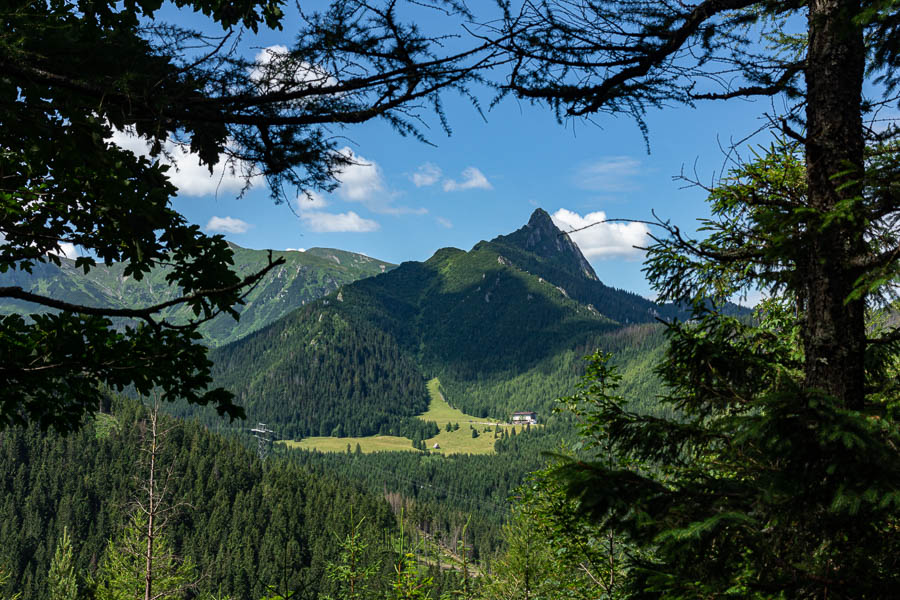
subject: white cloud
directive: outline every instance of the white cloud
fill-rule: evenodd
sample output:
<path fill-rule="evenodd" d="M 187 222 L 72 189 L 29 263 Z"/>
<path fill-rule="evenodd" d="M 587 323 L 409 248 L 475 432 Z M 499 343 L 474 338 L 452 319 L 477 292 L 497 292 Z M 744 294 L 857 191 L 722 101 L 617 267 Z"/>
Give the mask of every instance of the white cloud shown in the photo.
<path fill-rule="evenodd" d="M 221 192 L 240 192 L 246 183 L 241 175 L 239 166 L 223 161 L 216 165 L 211 175 L 207 166 L 200 164 L 198 157 L 183 146 L 167 141 L 164 145 L 164 154 L 158 157 L 161 162 L 172 166 L 167 174 L 172 183 L 178 188 L 178 194 L 184 196 L 200 196 Z M 149 146 L 145 140 L 130 132 L 115 130 L 109 141 L 124 149 L 129 150 L 139 156 L 145 156 L 152 159 L 149 154 Z"/>
<path fill-rule="evenodd" d="M 635 177 L 641 173 L 641 161 L 628 156 L 608 156 L 594 162 L 582 165 L 575 173 L 574 184 L 583 189 L 608 193 L 628 191 L 636 187 Z"/>
<path fill-rule="evenodd" d="M 479 189 L 490 190 L 494 188 L 481 171 L 475 167 L 470 166 L 462 171 L 462 181 L 458 182 L 451 179 L 444 181 L 443 187 L 444 191 L 459 191 L 471 189 Z"/>
<path fill-rule="evenodd" d="M 238 234 L 244 233 L 250 228 L 250 224 L 238 219 L 226 216 L 224 217 L 213 216 L 208 222 L 205 229 L 212 232 Z"/>
<path fill-rule="evenodd" d="M 377 230 L 379 226 L 378 222 L 360 217 L 357 213 L 350 211 L 343 213 L 330 213 L 318 211 L 309 211 L 300 213 L 300 218 L 309 229 L 315 232 L 331 233 L 336 232 L 368 232 Z"/>
<path fill-rule="evenodd" d="M 250 79 L 259 86 L 267 89 L 275 86 L 270 86 L 268 81 L 263 81 L 275 74 L 275 66 L 287 57 L 289 51 L 287 47 L 283 45 L 273 45 L 262 49 L 255 56 L 255 65 L 250 71 Z"/>
<path fill-rule="evenodd" d="M 554 223 L 564 232 L 587 227 L 581 231 L 569 234 L 587 258 L 601 258 L 616 257 L 637 258 L 643 254 L 633 246 L 646 246 L 649 231 L 646 225 L 641 223 L 602 223 L 608 218 L 604 212 L 598 211 L 581 216 L 574 212 L 563 208 L 556 211 L 551 217 Z"/>
<path fill-rule="evenodd" d="M 385 187 L 379 166 L 374 162 L 354 153 L 350 148 L 344 147 L 339 152 L 353 161 L 353 163 L 342 168 L 337 177 L 341 184 L 337 191 L 338 195 L 346 200 L 368 204 L 374 202 L 377 197 L 385 192 Z"/>
<path fill-rule="evenodd" d="M 449 220 L 443 217 L 437 217 L 436 220 L 439 224 L 448 229 L 453 227 L 453 223 Z"/>
<path fill-rule="evenodd" d="M 362 204 L 372 212 L 395 215 L 406 214 L 427 214 L 427 208 L 414 208 L 394 205 L 394 200 L 397 194 L 388 190 L 383 178 L 380 167 L 373 161 L 354 153 L 348 146 L 337 151 L 354 162 L 341 169 L 337 176 L 340 185 L 336 191 L 336 195 L 344 200 Z"/>
<path fill-rule="evenodd" d="M 433 163 L 427 162 L 426 164 L 420 165 L 415 173 L 409 177 L 416 187 L 423 187 L 430 186 L 438 182 L 442 174 L 441 169 Z"/>
<path fill-rule="evenodd" d="M 139 156 L 148 156 L 149 148 L 145 140 L 133 133 L 114 129 L 112 137 L 109 140 L 121 148 L 128 150 Z"/>
<path fill-rule="evenodd" d="M 285 251 L 292 252 L 290 251 L 300 252 L 304 252 L 307 250 L 304 248 L 286 248 Z"/>
<path fill-rule="evenodd" d="M 46 253 L 51 254 L 74 260 L 80 255 L 75 245 L 68 242 L 59 242 L 59 251 L 55 251 L 51 250 Z M 5 245 L 6 243 L 6 236 L 0 231 L 0 246 Z M 36 244 L 29 244 L 33 246 Z"/>
<path fill-rule="evenodd" d="M 206 166 L 201 165 L 198 158 L 182 147 L 177 147 L 169 151 L 175 158 L 174 168 L 168 172 L 169 178 L 179 191 L 179 195 L 194 196 L 201 196 L 223 192 L 238 193 L 244 188 L 245 180 L 239 175 L 239 170 L 226 163 L 215 165 L 212 175 Z"/>
<path fill-rule="evenodd" d="M 316 210 L 320 210 L 328 206 L 328 201 L 319 193 L 313 190 L 308 190 L 301 194 L 297 199 L 296 203 L 298 211 Z"/>

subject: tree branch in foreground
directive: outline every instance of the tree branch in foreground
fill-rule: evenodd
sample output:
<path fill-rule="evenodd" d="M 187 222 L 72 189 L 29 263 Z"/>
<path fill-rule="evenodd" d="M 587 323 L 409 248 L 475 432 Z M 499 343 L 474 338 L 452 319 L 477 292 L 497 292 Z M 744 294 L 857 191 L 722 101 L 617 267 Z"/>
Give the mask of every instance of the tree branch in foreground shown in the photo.
<path fill-rule="evenodd" d="M 0 287 L 0 297 L 12 298 L 35 303 L 51 308 L 69 312 L 106 317 L 140 318 L 156 325 L 151 316 L 170 307 L 204 298 L 226 294 L 256 283 L 275 267 L 285 263 L 284 256 L 273 260 L 270 250 L 268 263 L 263 269 L 246 277 L 238 283 L 226 287 L 203 290 L 164 302 L 138 309 L 93 307 L 71 303 L 26 291 L 17 286 Z"/>

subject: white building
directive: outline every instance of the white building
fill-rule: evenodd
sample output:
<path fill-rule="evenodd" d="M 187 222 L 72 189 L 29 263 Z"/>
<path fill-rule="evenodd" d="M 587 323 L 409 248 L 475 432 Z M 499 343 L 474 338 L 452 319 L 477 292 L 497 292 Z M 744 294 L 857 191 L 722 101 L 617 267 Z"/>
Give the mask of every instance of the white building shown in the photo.
<path fill-rule="evenodd" d="M 512 424 L 537 424 L 536 413 L 529 411 L 519 411 L 513 413 L 511 420 Z"/>

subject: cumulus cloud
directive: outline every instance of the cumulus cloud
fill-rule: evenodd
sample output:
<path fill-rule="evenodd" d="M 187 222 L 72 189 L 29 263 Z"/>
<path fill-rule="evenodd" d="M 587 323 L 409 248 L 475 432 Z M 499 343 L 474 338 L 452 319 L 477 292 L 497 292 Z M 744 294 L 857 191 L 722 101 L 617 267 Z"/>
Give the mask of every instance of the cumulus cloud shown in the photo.
<path fill-rule="evenodd" d="M 47 253 L 74 260 L 80 255 L 75 245 L 68 242 L 60 242 L 58 251 L 49 250 Z M 6 236 L 0 231 L 0 246 L 6 245 Z"/>
<path fill-rule="evenodd" d="M 443 187 L 444 191 L 459 191 L 473 189 L 479 189 L 490 190 L 494 188 L 481 171 L 475 167 L 470 166 L 462 171 L 462 180 L 458 181 L 450 179 L 444 181 Z"/>
<path fill-rule="evenodd" d="M 222 192 L 239 192 L 244 188 L 245 180 L 240 175 L 240 169 L 230 163 L 223 161 L 216 165 L 211 175 L 207 166 L 200 164 L 199 158 L 185 147 L 169 141 L 164 144 L 164 154 L 158 157 L 161 162 L 172 166 L 167 174 L 172 183 L 178 188 L 178 194 L 186 196 L 200 196 Z M 131 151 L 137 155 L 149 157 L 149 146 L 145 140 L 130 132 L 115 130 L 110 141 L 122 148 Z"/>
<path fill-rule="evenodd" d="M 147 156 L 149 148 L 145 140 L 134 133 L 126 131 L 114 130 L 113 134 L 109 141 L 126 150 L 129 150 L 139 156 Z"/>
<path fill-rule="evenodd" d="M 353 211 L 349 211 L 345 213 L 331 213 L 319 211 L 307 211 L 300 213 L 300 218 L 309 229 L 315 232 L 325 233 L 348 232 L 370 232 L 379 229 L 379 224 L 372 220 L 363 218 Z"/>
<path fill-rule="evenodd" d="M 285 251 L 292 252 L 290 251 L 300 252 L 304 252 L 307 250 L 304 248 L 286 248 Z"/>
<path fill-rule="evenodd" d="M 274 81 L 269 81 L 274 78 L 276 66 L 287 58 L 289 51 L 287 47 L 283 45 L 273 45 L 262 49 L 255 55 L 255 65 L 250 71 L 249 78 L 264 91 L 268 91 L 269 87 L 274 87 Z"/>
<path fill-rule="evenodd" d="M 343 200 L 362 204 L 372 212 L 395 215 L 406 214 L 427 214 L 427 208 L 415 208 L 395 205 L 394 200 L 397 194 L 387 189 L 381 170 L 377 163 L 355 153 L 347 146 L 338 151 L 353 162 L 341 169 L 337 176 L 340 185 L 336 191 L 336 195 Z"/>
<path fill-rule="evenodd" d="M 297 210 L 301 211 L 314 210 L 320 210 L 328 206 L 327 200 L 319 193 L 313 190 L 303 192 L 296 200 Z"/>
<path fill-rule="evenodd" d="M 634 189 L 636 185 L 635 179 L 641 172 L 641 162 L 633 157 L 625 156 L 609 156 L 593 162 L 582 165 L 576 172 L 573 182 L 579 187 L 587 190 L 611 193 L 616 192 L 622 192 Z"/>
<path fill-rule="evenodd" d="M 637 258 L 643 253 L 633 246 L 646 246 L 649 232 L 647 226 L 641 223 L 603 223 L 607 218 L 606 213 L 601 211 L 589 213 L 582 216 L 575 212 L 563 208 L 556 211 L 551 217 L 554 223 L 563 231 L 567 232 L 575 229 L 588 228 L 569 234 L 587 258 L 603 258 L 616 257 Z"/>
<path fill-rule="evenodd" d="M 375 163 L 355 153 L 349 147 L 344 147 L 339 152 L 354 162 L 342 168 L 337 177 L 341 184 L 337 190 L 337 194 L 345 200 L 367 204 L 372 203 L 377 197 L 385 192 L 385 187 L 380 167 Z"/>
<path fill-rule="evenodd" d="M 222 233 L 239 234 L 244 233 L 250 228 L 250 224 L 238 219 L 226 216 L 224 217 L 213 216 L 208 222 L 206 226 L 207 231 Z"/>
<path fill-rule="evenodd" d="M 410 178 L 416 187 L 423 187 L 430 186 L 438 182 L 441 177 L 442 173 L 441 169 L 433 163 L 428 162 L 417 167 L 417 171 L 410 176 Z"/>
<path fill-rule="evenodd" d="M 449 220 L 443 217 L 437 217 L 436 220 L 439 224 L 448 229 L 453 227 L 453 223 Z"/>

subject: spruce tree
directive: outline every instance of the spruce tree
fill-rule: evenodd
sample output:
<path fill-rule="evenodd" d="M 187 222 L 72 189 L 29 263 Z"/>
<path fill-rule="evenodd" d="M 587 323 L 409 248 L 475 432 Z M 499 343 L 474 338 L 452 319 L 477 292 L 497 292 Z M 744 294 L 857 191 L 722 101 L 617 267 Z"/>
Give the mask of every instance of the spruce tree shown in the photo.
<path fill-rule="evenodd" d="M 635 116 L 646 136 L 645 111 L 679 102 L 686 104 L 770 96 L 786 109 L 767 118 L 780 141 L 709 190 L 713 216 L 702 225 L 708 238 L 698 241 L 661 218 L 646 268 L 660 299 L 694 304 L 694 319 L 669 326 L 670 349 L 659 370 L 669 390 L 663 401 L 673 418 L 648 417 L 615 398 L 601 382 L 612 374 L 599 358 L 589 367 L 598 383 L 581 389 L 584 400 L 598 407 L 586 433 L 601 432 L 612 441 L 615 456 L 570 464 L 559 472 L 586 515 L 655 550 L 655 558 L 636 560 L 629 585 L 633 594 L 654 597 L 718 597 L 853 598 L 890 596 L 899 584 L 897 524 L 900 482 L 896 413 L 899 329 L 877 327 L 869 317 L 894 298 L 900 262 L 897 129 L 893 122 L 873 127 L 863 122 L 879 107 L 893 102 L 900 56 L 900 22 L 896 0 L 700 0 L 693 2 L 613 0 L 546 0 L 506 14 L 507 48 L 516 63 L 505 89 L 526 99 L 549 104 L 560 118 L 593 117 L 602 112 Z M 771 295 L 750 323 L 715 312 L 718 301 L 759 288 Z M 867 76 L 871 85 L 872 99 L 862 96 Z"/>
<path fill-rule="evenodd" d="M 434 585 L 433 577 L 421 574 L 416 554 L 421 548 L 421 542 L 417 545 L 410 545 L 403 530 L 403 523 L 401 515 L 400 529 L 394 542 L 394 557 L 393 562 L 394 576 L 390 584 L 390 591 L 387 596 L 387 600 L 424 600 L 429 598 Z"/>
<path fill-rule="evenodd" d="M 78 600 L 78 583 L 75 569 L 71 539 L 68 533 L 68 529 L 64 527 L 63 533 L 58 542 L 50 567 L 48 577 L 49 598 L 56 600 Z"/>
<path fill-rule="evenodd" d="M 18 600 L 22 597 L 20 593 L 6 593 L 2 591 L 8 584 L 10 579 L 10 575 L 0 567 L 0 600 Z"/>
<path fill-rule="evenodd" d="M 327 563 L 324 576 L 338 587 L 338 594 L 336 598 L 328 595 L 323 596 L 321 600 L 362 600 L 371 596 L 375 578 L 381 567 L 380 560 L 367 560 L 369 544 L 364 540 L 361 528 L 364 519 L 356 523 L 344 539 L 339 542 L 340 553 L 338 560 Z"/>
<path fill-rule="evenodd" d="M 532 474 L 527 482 L 515 491 L 516 502 L 509 521 L 503 528 L 504 551 L 492 564 L 483 593 L 486 600 L 569 598 L 573 600 L 592 600 L 598 597 L 610 599 L 623 598 L 624 560 L 626 553 L 634 554 L 635 548 L 625 548 L 610 531 L 599 531 L 589 520 L 577 515 L 573 501 L 567 498 L 564 490 L 551 474 L 555 464 Z"/>
<path fill-rule="evenodd" d="M 109 541 L 93 580 L 95 597 L 99 600 L 134 600 L 162 598 L 185 598 L 188 590 L 195 586 L 199 578 L 194 565 L 190 559 L 180 560 L 175 554 L 167 536 L 158 535 L 154 541 L 152 557 L 152 588 L 147 591 L 146 542 L 147 518 L 140 513 L 135 513 L 120 537 Z"/>
<path fill-rule="evenodd" d="M 94 580 L 96 597 L 100 600 L 154 600 L 171 597 L 180 598 L 197 585 L 198 578 L 192 559 L 177 557 L 165 529 L 182 502 L 172 502 L 171 493 L 175 467 L 168 443 L 169 436 L 178 423 L 162 416 L 160 410 L 161 399 L 157 396 L 153 400 L 152 406 L 146 409 L 146 420 L 138 424 L 143 438 L 140 449 L 142 455 L 136 480 L 138 489 L 133 501 L 133 507 L 127 518 L 127 524 L 119 539 L 110 539 Z"/>
<path fill-rule="evenodd" d="M 703 597 L 866 598 L 887 597 L 900 586 L 900 454 L 898 354 L 889 342 L 873 342 L 866 358 L 865 403 L 855 408 L 824 389 L 808 386 L 804 341 L 805 305 L 794 284 L 799 269 L 792 256 L 806 252 L 797 208 L 805 203 L 803 160 L 794 143 L 778 143 L 733 172 L 726 183 L 710 192 L 714 218 L 704 224 L 710 236 L 701 242 L 677 236 L 659 239 L 649 252 L 648 271 L 663 296 L 681 295 L 694 301 L 694 319 L 668 325 L 669 349 L 658 371 L 668 390 L 662 401 L 672 416 L 666 419 L 640 412 L 616 393 L 618 377 L 605 354 L 591 357 L 585 384 L 568 402 L 578 416 L 587 445 L 601 451 L 594 460 L 574 461 L 556 471 L 585 516 L 628 537 L 652 553 L 632 560 L 629 587 L 632 592 L 667 598 Z M 752 320 L 717 313 L 710 298 L 727 296 L 750 283 L 784 290 L 759 305 Z M 862 297 L 892 291 L 890 279 L 859 284 Z M 720 260 L 740 254 L 750 246 L 771 259 Z M 867 182 L 895 180 L 872 161 Z M 877 197 L 882 191 L 873 182 L 864 189 L 865 197 Z M 872 245 L 883 244 L 886 237 L 867 233 Z M 873 318 L 869 335 L 880 335 Z"/>

